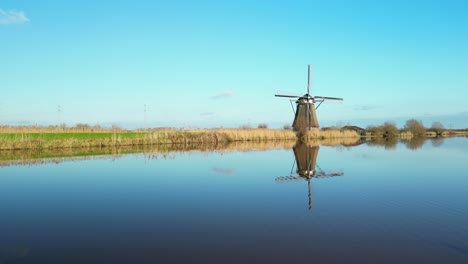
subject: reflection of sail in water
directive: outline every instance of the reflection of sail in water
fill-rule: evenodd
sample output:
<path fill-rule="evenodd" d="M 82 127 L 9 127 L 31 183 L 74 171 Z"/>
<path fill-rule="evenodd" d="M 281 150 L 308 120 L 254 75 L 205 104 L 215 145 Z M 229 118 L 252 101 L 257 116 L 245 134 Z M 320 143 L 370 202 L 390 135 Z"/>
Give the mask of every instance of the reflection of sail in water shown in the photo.
<path fill-rule="evenodd" d="M 324 178 L 336 176 L 341 176 L 345 174 L 342 172 L 335 172 L 327 173 L 320 168 L 317 164 L 317 160 L 319 149 L 319 145 L 315 146 L 301 142 L 297 142 L 293 147 L 295 158 L 295 164 L 294 162 L 289 176 L 285 176 L 277 177 L 275 180 L 279 182 L 284 181 L 288 181 L 304 179 L 308 181 L 308 188 L 309 210 L 312 208 L 311 181 L 311 178 Z M 293 174 L 294 168 L 296 165 L 296 175 Z"/>

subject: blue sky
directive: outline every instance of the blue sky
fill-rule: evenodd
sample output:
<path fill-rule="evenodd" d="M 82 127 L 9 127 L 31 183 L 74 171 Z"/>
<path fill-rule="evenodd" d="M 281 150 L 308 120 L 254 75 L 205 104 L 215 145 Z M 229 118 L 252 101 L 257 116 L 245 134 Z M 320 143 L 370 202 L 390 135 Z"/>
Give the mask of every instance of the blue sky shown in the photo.
<path fill-rule="evenodd" d="M 293 113 L 288 99 L 274 97 L 274 93 L 305 94 L 307 82 L 307 63 L 312 65 L 312 95 L 344 97 L 344 102 L 326 102 L 317 110 L 321 126 L 350 123 L 364 126 L 393 120 L 400 125 L 408 118 L 419 118 L 429 127 L 433 121 L 441 121 L 446 127 L 468 127 L 468 28 L 468 1 L 0 1 L 0 124 L 56 124 L 60 121 L 72 125 L 80 122 L 105 125 L 114 124 L 130 128 L 144 126 L 146 105 L 146 126 L 207 127 L 236 127 L 247 124 L 267 123 L 272 128 L 292 123 Z"/>

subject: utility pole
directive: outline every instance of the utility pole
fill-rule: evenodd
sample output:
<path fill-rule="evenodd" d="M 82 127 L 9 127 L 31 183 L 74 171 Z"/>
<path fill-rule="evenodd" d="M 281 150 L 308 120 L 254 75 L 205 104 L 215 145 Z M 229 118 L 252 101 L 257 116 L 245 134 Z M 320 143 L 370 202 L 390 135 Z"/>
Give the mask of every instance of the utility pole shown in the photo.
<path fill-rule="evenodd" d="M 145 103 L 144 106 L 144 128 L 147 128 L 147 107 Z"/>
<path fill-rule="evenodd" d="M 61 105 L 58 105 L 57 112 L 57 122 L 58 122 L 57 126 L 59 126 L 63 123 L 62 122 L 61 112 L 62 113 Z"/>

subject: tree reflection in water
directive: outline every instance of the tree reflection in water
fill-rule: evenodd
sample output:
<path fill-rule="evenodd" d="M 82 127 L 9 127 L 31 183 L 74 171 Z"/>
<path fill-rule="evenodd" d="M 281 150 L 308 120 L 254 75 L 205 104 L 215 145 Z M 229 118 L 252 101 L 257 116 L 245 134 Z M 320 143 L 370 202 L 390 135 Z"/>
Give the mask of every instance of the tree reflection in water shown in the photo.
<path fill-rule="evenodd" d="M 433 147 L 440 147 L 444 142 L 444 138 L 440 137 L 434 138 L 429 138 L 418 136 L 419 137 L 403 138 L 399 139 L 395 138 L 372 138 L 367 140 L 367 145 L 372 146 L 383 146 L 387 150 L 396 149 L 398 142 L 403 143 L 408 149 L 412 150 L 416 150 L 421 148 L 425 144 L 426 140 L 430 140 Z"/>
<path fill-rule="evenodd" d="M 382 138 L 384 137 L 374 137 L 376 138 L 372 138 L 366 142 L 370 146 L 385 146 L 383 147 L 387 150 L 391 150 L 396 149 L 397 144 L 398 142 L 398 138 L 394 137 Z"/>
<path fill-rule="evenodd" d="M 415 150 L 421 148 L 424 144 L 426 140 L 426 138 L 424 137 L 411 137 L 413 138 L 402 140 L 405 144 L 407 148 L 411 150 Z"/>
<path fill-rule="evenodd" d="M 444 142 L 444 138 L 440 137 L 436 137 L 436 138 L 431 139 L 432 146 L 434 147 L 438 147 L 442 146 Z"/>

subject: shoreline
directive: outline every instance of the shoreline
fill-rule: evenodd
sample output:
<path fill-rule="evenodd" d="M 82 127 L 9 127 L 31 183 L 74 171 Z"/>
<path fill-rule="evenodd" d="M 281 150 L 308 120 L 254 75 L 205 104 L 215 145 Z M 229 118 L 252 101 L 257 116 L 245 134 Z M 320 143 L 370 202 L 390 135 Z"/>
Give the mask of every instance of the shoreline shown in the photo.
<path fill-rule="evenodd" d="M 97 130 L 86 129 L 67 128 L 61 131 L 56 128 L 39 127 L 39 128 L 16 127 L 7 129 L 0 129 L 0 151 L 19 150 L 48 150 L 100 148 L 109 147 L 178 145 L 199 147 L 237 142 L 265 142 L 294 141 L 299 140 L 298 133 L 291 130 L 281 129 L 255 128 L 221 129 L 194 129 L 190 130 L 166 129 L 129 130 L 101 129 Z M 352 145 L 360 140 L 371 141 L 392 141 L 396 139 L 409 140 L 416 138 L 446 138 L 455 136 L 468 137 L 468 131 L 448 131 L 438 134 L 429 131 L 424 135 L 416 136 L 408 132 L 400 132 L 389 137 L 380 133 L 371 133 L 367 131 L 363 134 L 353 130 L 345 129 L 320 129 L 301 134 L 301 141 L 321 141 L 325 144 L 335 144 Z"/>
<path fill-rule="evenodd" d="M 297 140 L 296 134 L 293 130 L 269 129 L 200 129 L 198 130 L 162 130 L 140 131 L 99 131 L 93 132 L 85 131 L 81 132 L 71 131 L 58 132 L 53 130 L 47 130 L 28 132 L 0 132 L 0 150 L 31 150 L 72 148 L 110 147 L 156 145 L 174 144 L 187 145 L 200 145 L 219 144 L 237 142 L 293 141 Z M 309 135 L 309 139 L 323 139 L 346 138 L 358 139 L 359 135 L 353 131 L 346 131 L 335 130 L 331 131 L 315 131 Z"/>
<path fill-rule="evenodd" d="M 143 145 L 128 146 L 90 147 L 68 148 L 44 149 L 32 149 L 0 150 L 0 167 L 4 167 L 20 165 L 34 165 L 52 163 L 58 164 L 63 162 L 70 161 L 97 159 L 116 159 L 128 154 L 143 154 L 146 159 L 172 158 L 179 153 L 183 153 L 198 152 L 220 154 L 232 152 L 266 151 L 273 149 L 290 149 L 300 141 L 294 140 L 289 140 L 275 141 L 271 140 L 269 141 L 239 141 L 226 143 L 210 144 L 187 144 L 189 145 L 177 144 Z M 370 138 L 363 137 L 355 139 L 346 138 L 320 139 L 311 140 L 305 144 L 314 146 L 335 147 L 341 147 L 345 148 L 357 146 L 363 144 L 374 147 L 382 147 L 386 149 L 395 149 L 398 145 L 402 145 L 409 149 L 413 150 L 421 148 L 427 141 L 431 141 L 434 147 L 443 144 L 443 140 L 452 137 L 415 137 L 410 139 L 398 138 L 387 139 L 378 137 Z"/>

